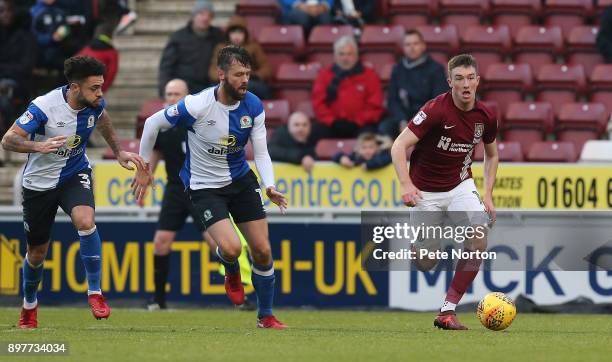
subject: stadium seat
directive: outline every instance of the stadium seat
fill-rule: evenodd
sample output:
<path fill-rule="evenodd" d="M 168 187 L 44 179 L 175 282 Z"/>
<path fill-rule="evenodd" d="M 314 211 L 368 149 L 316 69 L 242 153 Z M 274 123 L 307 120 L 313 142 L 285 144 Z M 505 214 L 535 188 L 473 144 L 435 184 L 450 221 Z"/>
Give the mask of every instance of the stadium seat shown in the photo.
<path fill-rule="evenodd" d="M 139 139 L 119 139 L 120 146 L 123 151 L 132 152 L 137 154 L 139 153 L 140 141 Z M 111 148 L 107 147 L 104 152 L 102 157 L 103 159 L 112 160 L 116 158 Z"/>
<path fill-rule="evenodd" d="M 595 13 L 594 20 L 595 20 L 595 24 L 599 25 L 603 11 L 607 6 L 611 6 L 612 4 L 612 0 L 598 0 L 594 2 L 596 3 Z"/>
<path fill-rule="evenodd" d="M 541 4 L 540 0 L 491 0 L 491 13 L 493 20 L 493 24 L 498 25 L 508 25 L 512 37 L 516 36 L 519 28 L 526 25 L 530 25 L 534 19 L 538 17 L 541 11 Z"/>
<path fill-rule="evenodd" d="M 574 102 L 577 96 L 584 92 L 586 87 L 586 79 L 582 65 L 572 65 L 551 64 L 547 65 L 543 65 L 536 76 L 537 86 L 537 100 L 549 102 L 553 105 L 553 109 L 556 114 L 564 103 Z"/>
<path fill-rule="evenodd" d="M 236 14 L 240 15 L 244 17 L 249 31 L 252 36 L 257 37 L 260 30 L 269 25 L 274 25 L 278 16 L 280 13 L 280 7 L 277 0 L 240 0 L 236 6 Z"/>
<path fill-rule="evenodd" d="M 374 66 L 374 64 L 367 61 L 363 61 L 366 66 L 373 66 L 374 70 L 379 77 L 382 85 L 385 90 L 389 84 L 393 68 L 395 65 L 395 63 L 389 62 L 382 64 L 383 65 Z"/>
<path fill-rule="evenodd" d="M 265 50 L 266 55 L 271 64 L 273 69 L 277 69 L 280 64 L 300 59 L 305 53 L 305 45 L 303 31 L 303 27 L 296 25 L 272 25 L 264 27 L 259 33 L 258 41 Z"/>
<path fill-rule="evenodd" d="M 461 47 L 462 51 L 472 54 L 477 60 L 480 69 L 487 69 L 488 65 L 496 63 L 502 63 L 505 55 L 510 53 L 511 45 L 511 39 L 509 29 L 506 25 L 492 26 L 487 26 L 475 25 L 466 29 L 461 36 Z"/>
<path fill-rule="evenodd" d="M 553 131 L 553 114 L 551 105 L 547 103 L 519 102 L 510 104 L 505 114 L 501 129 L 505 141 L 513 141 L 521 144 L 521 149 L 526 153 L 529 149 L 531 144 L 545 139 L 545 134 Z"/>
<path fill-rule="evenodd" d="M 481 102 L 494 113 L 498 121 L 498 129 L 501 125 L 501 114 L 498 102 L 493 100 L 482 100 Z"/>
<path fill-rule="evenodd" d="M 566 47 L 568 64 L 582 64 L 587 75 L 591 74 L 596 65 L 605 63 L 604 62 L 603 58 L 596 48 L 596 38 L 598 31 L 598 27 L 589 25 L 585 26 L 577 26 L 571 29 L 566 38 Z"/>
<path fill-rule="evenodd" d="M 523 98 L 523 94 L 532 90 L 533 84 L 533 78 L 530 66 L 527 64 L 509 64 L 497 63 L 489 66 L 482 73 L 482 83 L 481 87 L 483 94 L 483 99 L 487 101 L 497 101 L 501 114 L 505 114 L 509 104 L 513 102 L 520 102 Z"/>
<path fill-rule="evenodd" d="M 305 64 L 289 63 L 282 63 L 277 70 L 275 86 L 277 99 L 285 99 L 289 101 L 290 109 L 294 109 L 300 101 L 310 100 L 311 87 L 316 78 L 321 67 L 320 63 L 309 63 Z"/>
<path fill-rule="evenodd" d="M 612 64 L 600 64 L 595 67 L 589 78 L 589 88 L 590 96 L 589 98 L 591 102 L 597 102 L 605 104 L 608 110 L 612 110 Z"/>
<path fill-rule="evenodd" d="M 368 53 L 361 55 L 361 60 L 364 65 L 370 67 L 376 72 L 385 88 L 388 84 L 390 79 L 391 73 L 393 66 L 397 63 L 396 59 L 393 55 L 386 53 Z"/>
<path fill-rule="evenodd" d="M 546 0 L 543 8 L 544 22 L 546 26 L 557 26 L 561 28 L 563 34 L 567 35 L 573 27 L 583 25 L 585 18 L 593 14 L 593 4 L 592 0 Z"/>
<path fill-rule="evenodd" d="M 536 142 L 531 145 L 526 157 L 527 161 L 536 162 L 576 162 L 577 154 L 573 144 L 570 142 L 542 141 L 544 142 Z"/>
<path fill-rule="evenodd" d="M 557 140 L 563 141 L 572 142 L 579 154 L 586 141 L 600 138 L 606 128 L 610 115 L 605 106 L 600 103 L 569 103 L 562 106 L 557 117 L 556 128 Z"/>
<path fill-rule="evenodd" d="M 308 39 L 308 44 L 309 62 L 318 62 L 324 67 L 333 64 L 333 45 L 336 40 L 343 36 L 348 35 L 354 36 L 355 35 L 353 27 L 349 25 L 318 25 L 313 28 Z"/>
<path fill-rule="evenodd" d="M 523 152 L 521 148 L 521 144 L 517 142 L 497 142 L 497 146 L 499 158 L 499 161 L 504 162 L 522 162 L 524 159 Z M 484 145 L 481 141 L 475 148 L 474 155 L 473 157 L 474 161 L 484 161 Z"/>
<path fill-rule="evenodd" d="M 136 133 L 135 137 L 140 138 L 142 134 L 144 126 L 146 119 L 158 111 L 164 108 L 164 101 L 161 99 L 152 99 L 145 102 L 142 106 L 137 116 L 136 129 Z"/>
<path fill-rule="evenodd" d="M 590 140 L 585 143 L 580 156 L 580 161 L 585 162 L 605 162 L 607 163 L 612 162 L 612 141 L 608 140 Z"/>
<path fill-rule="evenodd" d="M 555 57 L 561 53 L 563 48 L 563 40 L 560 27 L 546 27 L 535 25 L 529 26 L 525 26 L 519 29 L 514 39 L 514 61 L 517 63 L 527 63 L 531 65 L 533 71 L 537 74 L 540 68 L 544 64 L 551 64 L 555 62 Z"/>
<path fill-rule="evenodd" d="M 459 39 L 457 29 L 454 25 L 439 26 L 427 25 L 417 26 L 416 29 L 422 34 L 426 44 L 428 52 L 436 59 L 435 54 L 443 54 L 447 57 L 452 54 L 457 54 L 459 47 Z M 442 63 L 446 65 L 446 62 Z"/>
<path fill-rule="evenodd" d="M 421 25 L 426 25 L 430 19 L 437 13 L 437 0 L 388 0 L 388 11 L 391 16 L 390 23 L 394 25 L 401 25 L 407 28 L 412 28 Z"/>
<path fill-rule="evenodd" d="M 461 34 L 470 26 L 480 24 L 481 18 L 488 15 L 489 5 L 489 0 L 439 0 L 439 13 L 441 24 L 448 25 L 450 24 L 455 25 Z"/>
<path fill-rule="evenodd" d="M 337 152 L 349 153 L 353 151 L 356 143 L 356 139 L 321 139 L 317 144 L 315 150 L 316 155 L 319 160 L 330 160 Z"/>
<path fill-rule="evenodd" d="M 312 105 L 312 101 L 310 99 L 308 100 L 299 102 L 296 106 L 292 111 L 297 112 L 297 111 L 305 113 L 313 122 L 316 118 L 315 113 Z"/>
<path fill-rule="evenodd" d="M 289 102 L 283 98 L 278 100 L 264 100 L 263 103 L 265 114 L 265 118 L 266 126 L 274 127 L 282 125 L 287 123 L 287 120 L 290 114 L 289 106 Z"/>
<path fill-rule="evenodd" d="M 365 25 L 361 34 L 359 46 L 360 53 L 373 52 L 387 52 L 397 54 L 402 54 L 402 42 L 404 37 L 405 29 L 402 25 L 397 25 L 392 26 L 386 25 Z"/>

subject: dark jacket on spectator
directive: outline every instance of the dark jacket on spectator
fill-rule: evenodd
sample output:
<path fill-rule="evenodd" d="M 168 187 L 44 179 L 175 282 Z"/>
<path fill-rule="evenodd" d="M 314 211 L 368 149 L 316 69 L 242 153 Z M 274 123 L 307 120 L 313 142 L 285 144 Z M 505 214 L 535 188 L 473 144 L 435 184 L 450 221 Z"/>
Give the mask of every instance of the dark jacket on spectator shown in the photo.
<path fill-rule="evenodd" d="M 355 166 L 359 166 L 365 163 L 366 170 L 372 170 L 384 167 L 388 165 L 392 162 L 391 154 L 389 149 L 379 151 L 372 159 L 365 161 L 357 152 L 353 152 L 349 154 L 345 154 L 341 152 L 338 153 L 333 156 L 332 160 L 337 163 L 340 163 L 341 158 L 346 155 L 351 159 Z"/>
<path fill-rule="evenodd" d="M 606 63 L 612 63 L 612 5 L 605 8 L 601 18 L 599 32 L 597 36 L 597 46 L 599 51 L 604 58 Z"/>
<path fill-rule="evenodd" d="M 268 145 L 268 151 L 272 160 L 276 161 L 285 162 L 296 164 L 300 164 L 304 156 L 309 155 L 316 159 L 315 148 L 318 138 L 314 133 L 311 133 L 306 143 L 297 142 L 290 134 L 286 125 L 276 129 Z"/>
<path fill-rule="evenodd" d="M 425 55 L 416 61 L 410 62 L 404 58 L 397 64 L 393 67 L 390 83 L 388 88 L 387 107 L 390 118 L 395 121 L 410 120 L 426 102 L 440 94 L 446 92 L 449 88 L 446 78 L 444 67 L 435 61 L 429 55 Z"/>
<path fill-rule="evenodd" d="M 188 84 L 190 93 L 196 93 L 207 87 L 212 83 L 209 77 L 209 70 L 214 48 L 225 39 L 225 34 L 218 28 L 211 25 L 205 35 L 199 35 L 194 32 L 191 23 L 190 21 L 187 26 L 173 33 L 163 51 L 161 58 L 159 70 L 159 94 L 163 95 L 165 84 L 176 77 L 185 80 Z"/>
<path fill-rule="evenodd" d="M 24 29 L 22 22 L 16 21 L 13 25 L 7 28 L 0 27 L 0 78 L 7 78 L 12 79 L 27 89 L 27 83 L 31 77 L 31 73 L 36 61 L 36 43 L 34 38 L 28 29 Z"/>
<path fill-rule="evenodd" d="M 36 37 L 38 44 L 42 46 L 50 46 L 54 43 L 53 38 L 54 32 L 61 26 L 66 24 L 66 12 L 55 3 L 51 5 L 47 5 L 41 0 L 40 0 L 31 8 L 32 22 L 32 30 Z"/>

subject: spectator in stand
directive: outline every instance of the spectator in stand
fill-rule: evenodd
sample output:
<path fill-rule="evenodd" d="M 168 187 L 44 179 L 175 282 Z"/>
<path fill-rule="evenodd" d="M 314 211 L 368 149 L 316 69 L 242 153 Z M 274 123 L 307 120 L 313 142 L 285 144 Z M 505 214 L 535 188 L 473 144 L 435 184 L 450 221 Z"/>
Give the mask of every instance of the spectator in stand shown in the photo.
<path fill-rule="evenodd" d="M 313 130 L 311 122 L 308 116 L 301 112 L 293 112 L 290 116 L 286 125 L 276 129 L 268 145 L 268 151 L 272 160 L 291 163 L 302 166 L 306 172 L 310 173 L 314 167 L 315 161 L 315 147 L 319 138 Z"/>
<path fill-rule="evenodd" d="M 405 128 L 408 123 L 425 103 L 438 95 L 448 91 L 449 87 L 446 79 L 444 67 L 431 58 L 426 52 L 426 46 L 422 34 L 416 30 L 410 30 L 405 33 L 403 43 L 404 57 L 394 66 L 388 88 L 387 107 L 389 115 L 380 125 L 379 132 L 394 138 Z"/>
<path fill-rule="evenodd" d="M 213 7 L 208 1 L 196 0 L 192 10 L 192 17 L 187 26 L 173 33 L 162 53 L 159 70 L 159 93 L 161 97 L 164 93 L 164 88 L 168 81 L 177 78 L 185 80 L 188 84 L 190 93 L 196 93 L 211 85 L 211 81 L 209 77 L 209 69 L 214 49 L 218 44 L 223 42 L 225 37 L 223 31 L 211 25 L 214 15 Z"/>
<path fill-rule="evenodd" d="M 392 143 L 387 137 L 380 137 L 373 133 L 362 133 L 358 138 L 355 149 L 352 153 L 348 154 L 340 152 L 333 156 L 333 161 L 348 169 L 361 166 L 366 171 L 382 168 L 390 164 L 392 161 L 390 150 Z"/>
<path fill-rule="evenodd" d="M 213 53 L 209 70 L 209 77 L 212 82 L 218 82 L 217 56 L 219 52 L 224 46 L 232 44 L 233 45 L 244 47 L 250 55 L 252 60 L 251 71 L 251 75 L 247 89 L 262 99 L 268 99 L 272 98 L 272 91 L 270 87 L 266 82 L 269 81 L 272 75 L 272 69 L 262 48 L 256 41 L 251 39 L 247 27 L 246 22 L 242 17 L 234 15 L 229 21 L 226 32 L 226 43 L 218 44 Z"/>
<path fill-rule="evenodd" d="M 612 63 L 612 5 L 605 7 L 602 15 L 600 23 L 600 28 L 596 39 L 598 48 L 604 59 L 606 63 Z"/>
<path fill-rule="evenodd" d="M 371 69 L 363 66 L 359 60 L 357 44 L 353 36 L 343 36 L 334 43 L 334 64 L 327 68 L 321 70 L 314 84 L 312 94 L 313 107 L 316 117 L 326 129 L 324 137 L 341 138 L 350 138 L 357 137 L 360 132 L 375 132 L 383 112 L 383 94 L 380 81 L 376 73 Z"/>
<path fill-rule="evenodd" d="M 38 0 L 36 4 L 31 8 L 32 22 L 32 31 L 35 35 L 39 48 L 39 55 L 37 65 L 45 68 L 63 71 L 64 60 L 71 55 L 64 45 L 65 41 L 70 35 L 70 28 L 67 23 L 65 11 L 56 4 L 56 0 Z"/>
<path fill-rule="evenodd" d="M 106 92 L 112 85 L 118 70 L 119 60 L 119 52 L 114 48 L 112 36 L 118 22 L 118 18 L 115 18 L 115 22 L 104 21 L 96 29 L 96 35 L 88 45 L 79 52 L 79 55 L 83 55 L 90 56 L 97 59 L 105 65 L 104 82 L 102 86 L 102 91 Z"/>
<path fill-rule="evenodd" d="M 17 19 L 15 15 L 15 9 L 13 0 L 0 0 L 0 119 L 4 120 L 4 125 L 0 124 L 0 137 L 2 137 L 17 115 L 23 113 L 30 90 L 31 73 L 36 61 L 36 42 L 29 29 L 21 23 L 23 19 Z"/>
<path fill-rule="evenodd" d="M 332 12 L 334 15 L 334 23 L 343 24 L 348 24 L 358 28 L 360 28 L 366 23 L 372 23 L 375 19 L 376 1 L 368 0 L 335 0 Z"/>
<path fill-rule="evenodd" d="M 311 30 L 315 25 L 324 24 L 330 24 L 332 21 L 331 11 L 333 0 L 280 0 L 280 4 L 282 8 L 283 19 L 285 23 L 301 25 L 304 29 L 306 40 Z"/>

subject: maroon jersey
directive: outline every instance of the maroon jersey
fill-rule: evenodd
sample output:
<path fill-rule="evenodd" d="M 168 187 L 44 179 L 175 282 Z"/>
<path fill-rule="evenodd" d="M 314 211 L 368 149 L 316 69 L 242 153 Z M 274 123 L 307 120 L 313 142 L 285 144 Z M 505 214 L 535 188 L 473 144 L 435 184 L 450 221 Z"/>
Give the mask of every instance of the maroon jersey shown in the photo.
<path fill-rule="evenodd" d="M 496 138 L 497 128 L 497 120 L 493 113 L 480 102 L 476 100 L 475 107 L 471 110 L 466 112 L 456 107 L 453 102 L 451 91 L 440 95 L 426 103 L 407 126 L 419 139 L 410 158 L 410 166 L 409 171 L 412 182 L 419 190 L 431 192 L 444 192 L 452 190 L 464 180 L 472 177 L 471 169 L 472 157 L 475 147 L 481 140 L 486 144 L 494 142 Z"/>

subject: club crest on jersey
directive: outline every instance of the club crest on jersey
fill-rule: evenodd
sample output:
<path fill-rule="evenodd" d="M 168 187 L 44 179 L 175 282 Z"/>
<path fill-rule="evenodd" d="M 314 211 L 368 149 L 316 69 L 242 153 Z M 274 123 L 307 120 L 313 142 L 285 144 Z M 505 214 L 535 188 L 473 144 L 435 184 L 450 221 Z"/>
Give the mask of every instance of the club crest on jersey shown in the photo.
<path fill-rule="evenodd" d="M 178 114 L 180 114 L 178 109 L 178 105 L 175 104 L 167 109 L 167 115 L 170 117 L 175 117 L 180 115 Z"/>
<path fill-rule="evenodd" d="M 419 111 L 416 116 L 412 119 L 412 123 L 416 125 L 420 125 L 427 117 L 427 115 L 425 112 L 421 111 Z"/>
<path fill-rule="evenodd" d="M 87 128 L 91 128 L 93 127 L 95 123 L 95 119 L 94 115 L 90 115 L 88 118 L 87 123 Z"/>
<path fill-rule="evenodd" d="M 24 125 L 28 123 L 33 120 L 34 117 L 32 113 L 28 111 L 26 111 L 22 116 L 20 120 L 20 122 L 23 126 Z"/>
<path fill-rule="evenodd" d="M 243 116 L 240 120 L 240 127 L 243 128 L 249 128 L 253 126 L 253 122 L 251 117 L 247 116 Z"/>
<path fill-rule="evenodd" d="M 474 134 L 474 138 L 478 139 L 482 137 L 484 130 L 484 124 L 482 123 L 476 123 L 475 126 Z"/>

